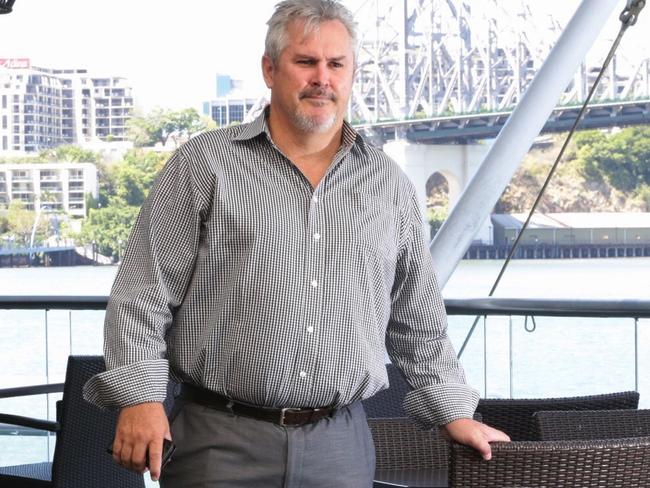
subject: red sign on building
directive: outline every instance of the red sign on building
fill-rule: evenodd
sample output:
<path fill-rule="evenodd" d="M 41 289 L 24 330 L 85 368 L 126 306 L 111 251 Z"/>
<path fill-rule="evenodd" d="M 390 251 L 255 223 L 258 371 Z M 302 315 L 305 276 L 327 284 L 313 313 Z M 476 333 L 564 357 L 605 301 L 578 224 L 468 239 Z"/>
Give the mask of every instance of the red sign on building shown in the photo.
<path fill-rule="evenodd" d="M 0 66 L 9 69 L 30 69 L 30 58 L 0 58 Z"/>

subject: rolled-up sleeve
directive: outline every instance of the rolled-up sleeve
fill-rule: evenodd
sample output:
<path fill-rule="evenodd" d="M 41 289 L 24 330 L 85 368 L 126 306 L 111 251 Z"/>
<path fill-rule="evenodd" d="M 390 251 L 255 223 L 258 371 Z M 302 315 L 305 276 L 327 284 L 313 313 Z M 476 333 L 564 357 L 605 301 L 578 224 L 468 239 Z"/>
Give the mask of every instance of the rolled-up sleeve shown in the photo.
<path fill-rule="evenodd" d="M 166 357 L 165 331 L 172 326 L 175 311 L 181 304 L 193 275 L 201 237 L 201 227 L 209 211 L 211 177 L 207 168 L 190 164 L 181 147 L 172 156 L 159 175 L 147 199 L 142 207 L 130 236 L 125 254 L 114 282 L 106 312 L 104 332 L 104 349 L 107 371 L 91 378 L 84 387 L 84 398 L 101 407 L 122 407 L 139 403 L 165 400 L 169 366 Z"/>
<path fill-rule="evenodd" d="M 402 234 L 396 269 L 396 274 L 391 296 L 392 303 L 386 341 L 388 354 L 392 361 L 402 372 L 413 390 L 408 393 L 404 401 L 404 409 L 421 427 L 428 428 L 443 425 L 459 418 L 471 418 L 478 402 L 479 394 L 466 383 L 464 373 L 447 334 L 447 319 L 443 301 L 435 276 L 432 259 L 422 231 L 422 222 L 415 193 L 411 192 L 402 223 Z"/>

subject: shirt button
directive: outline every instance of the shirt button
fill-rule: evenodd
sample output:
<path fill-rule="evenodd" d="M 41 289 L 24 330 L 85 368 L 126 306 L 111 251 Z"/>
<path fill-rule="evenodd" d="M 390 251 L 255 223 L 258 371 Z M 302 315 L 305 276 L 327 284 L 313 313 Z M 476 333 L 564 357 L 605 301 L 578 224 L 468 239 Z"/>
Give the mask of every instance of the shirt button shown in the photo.
<path fill-rule="evenodd" d="M 308 374 L 304 371 L 300 371 L 299 375 L 301 378 L 305 378 L 307 375 Z"/>
<path fill-rule="evenodd" d="M 319 241 L 321 237 L 322 236 L 318 233 L 314 233 L 313 235 L 313 239 L 316 241 Z"/>
<path fill-rule="evenodd" d="M 312 280 L 311 282 L 311 286 L 314 288 L 315 288 L 319 285 L 318 284 L 316 280 Z"/>
<path fill-rule="evenodd" d="M 318 203 L 319 200 L 317 196 L 314 195 L 312 198 L 312 200 L 314 203 Z"/>
<path fill-rule="evenodd" d="M 313 326 L 308 326 L 306 330 L 307 330 L 307 332 L 311 334 L 312 332 L 313 334 L 314 328 Z"/>

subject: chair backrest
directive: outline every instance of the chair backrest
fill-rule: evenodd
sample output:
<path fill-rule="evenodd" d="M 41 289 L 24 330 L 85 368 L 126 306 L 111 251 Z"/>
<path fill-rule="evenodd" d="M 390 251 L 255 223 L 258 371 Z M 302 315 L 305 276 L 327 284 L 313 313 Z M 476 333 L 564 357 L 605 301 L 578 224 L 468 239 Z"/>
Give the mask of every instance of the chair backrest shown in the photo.
<path fill-rule="evenodd" d="M 425 431 L 420 428 L 411 420 L 407 418 L 370 418 L 368 422 L 374 441 L 376 457 L 376 469 L 410 469 L 433 468 L 446 468 L 448 463 L 448 442 L 439 434 L 437 429 Z"/>
<path fill-rule="evenodd" d="M 397 470 L 443 468 L 448 468 L 448 441 L 442 437 L 438 429 L 423 430 L 409 418 L 368 418 L 368 424 L 372 434 L 376 453 L 376 470 Z M 474 419 L 480 422 L 482 420 L 479 414 L 475 414 Z"/>
<path fill-rule="evenodd" d="M 82 396 L 82 388 L 86 381 L 95 374 L 105 371 L 105 364 L 102 356 L 70 356 L 68 360 L 63 396 L 58 412 L 61 429 L 57 437 L 52 469 L 52 485 L 57 488 L 70 487 L 119 488 L 144 488 L 143 476 L 126 470 L 115 464 L 106 449 L 112 442 L 115 432 L 117 412 L 113 411 L 103 410 L 85 401 Z"/>
<path fill-rule="evenodd" d="M 372 397 L 363 401 L 363 405 L 368 418 L 395 418 L 406 417 L 402 404 L 406 395 L 411 389 L 403 377 L 400 371 L 390 363 L 386 365 L 389 384 L 389 388 L 378 393 Z"/>
<path fill-rule="evenodd" d="M 590 410 L 588 411 L 546 411 L 538 412 L 533 415 L 536 433 L 540 440 L 576 440 L 605 439 L 650 436 L 650 410 Z"/>
<path fill-rule="evenodd" d="M 648 467 L 650 460 L 650 437 L 584 441 L 528 441 L 492 444 L 492 459 L 488 462 L 483 461 L 476 452 L 465 446 L 453 444 L 450 451 L 449 488 L 465 488 L 471 486 L 487 488 L 542 487 L 597 487 L 620 488 L 649 486 Z"/>
<path fill-rule="evenodd" d="M 633 391 L 606 394 L 576 397 L 536 399 L 480 399 L 476 412 L 481 414 L 485 423 L 507 433 L 512 440 L 538 440 L 532 415 L 536 412 L 543 411 L 558 411 L 621 409 L 634 409 L 638 408 L 639 394 Z"/>

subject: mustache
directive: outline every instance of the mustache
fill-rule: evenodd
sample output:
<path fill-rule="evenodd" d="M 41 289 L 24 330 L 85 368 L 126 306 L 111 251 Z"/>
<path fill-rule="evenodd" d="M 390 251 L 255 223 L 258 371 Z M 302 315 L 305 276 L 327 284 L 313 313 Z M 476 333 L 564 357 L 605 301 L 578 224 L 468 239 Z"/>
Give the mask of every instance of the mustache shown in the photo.
<path fill-rule="evenodd" d="M 299 97 L 300 99 L 307 98 L 326 98 L 332 101 L 336 101 L 337 99 L 336 95 L 331 91 L 323 88 L 317 87 L 310 87 L 312 88 L 307 88 L 300 93 Z"/>

